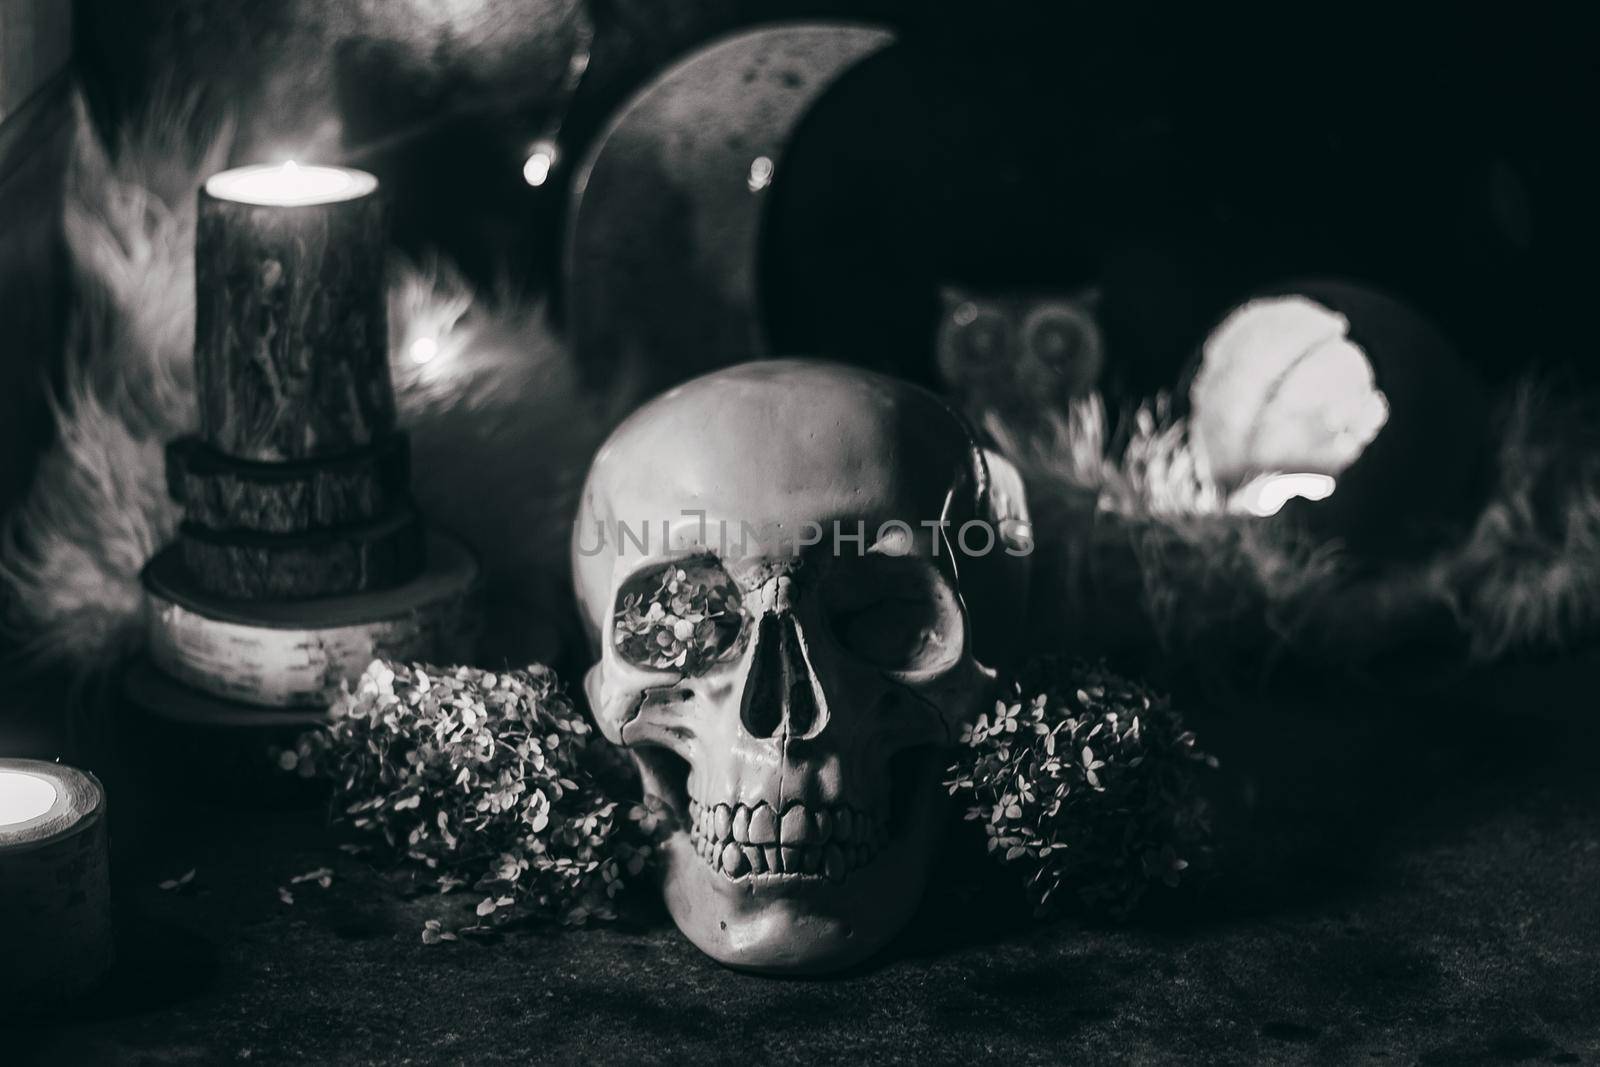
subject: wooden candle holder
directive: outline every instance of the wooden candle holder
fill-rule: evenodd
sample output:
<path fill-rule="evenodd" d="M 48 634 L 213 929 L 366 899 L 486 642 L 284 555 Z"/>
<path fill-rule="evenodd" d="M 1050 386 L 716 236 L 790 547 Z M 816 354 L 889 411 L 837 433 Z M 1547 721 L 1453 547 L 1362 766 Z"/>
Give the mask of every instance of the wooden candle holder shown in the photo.
<path fill-rule="evenodd" d="M 188 522 L 179 527 L 182 556 L 188 571 L 203 588 L 219 596 L 244 601 L 292 601 L 385 590 L 411 579 L 421 570 L 425 557 L 425 540 L 419 514 L 408 507 L 364 524 L 292 534 L 239 531 L 220 533 Z"/>
<path fill-rule="evenodd" d="M 168 488 L 174 501 L 184 506 L 186 521 L 213 531 L 242 530 L 285 534 L 372 522 L 410 503 L 409 483 L 410 461 L 407 435 L 396 431 L 376 445 L 336 457 L 292 463 L 264 463 L 225 456 L 196 437 L 185 437 L 169 443 L 166 455 Z"/>
<path fill-rule="evenodd" d="M 109 880 L 104 791 L 93 775 L 62 765 L 31 760 L 0 759 L 0 775 L 23 776 L 54 791 L 47 808 L 24 821 L 0 824 L 0 992 L 0 1016 L 46 1011 L 88 991 L 109 973 L 114 952 L 109 903 Z"/>
<path fill-rule="evenodd" d="M 412 581 L 381 592 L 297 602 L 239 604 L 208 595 L 191 576 L 178 549 L 170 548 L 157 555 L 144 570 L 144 584 L 150 601 L 149 656 L 154 665 L 185 686 L 224 700 L 271 708 L 322 708 L 341 681 L 358 676 L 375 657 L 453 662 L 471 659 L 478 634 L 479 604 L 478 563 L 463 544 L 436 533 L 429 542 L 429 566 Z"/>

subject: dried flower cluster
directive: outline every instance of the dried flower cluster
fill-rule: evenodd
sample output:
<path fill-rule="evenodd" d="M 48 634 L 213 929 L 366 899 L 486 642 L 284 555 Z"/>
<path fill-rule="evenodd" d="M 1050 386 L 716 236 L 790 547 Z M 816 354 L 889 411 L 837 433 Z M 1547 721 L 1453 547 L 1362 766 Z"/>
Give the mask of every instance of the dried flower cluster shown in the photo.
<path fill-rule="evenodd" d="M 377 660 L 334 708 L 331 726 L 301 747 L 318 773 L 334 780 L 341 817 L 362 833 L 380 836 L 390 851 L 424 869 L 442 892 L 468 887 L 483 894 L 472 931 L 524 917 L 553 918 L 572 926 L 593 918 L 612 918 L 625 880 L 641 873 L 651 854 L 650 835 L 655 819 L 627 798 L 626 764 L 574 708 L 548 667 L 502 672 L 398 664 Z M 453 939 L 437 920 L 430 920 L 422 939 L 430 942 Z"/>
<path fill-rule="evenodd" d="M 1190 864 L 1204 855 L 1208 830 L 1205 808 L 1194 789 L 1197 768 L 1217 764 L 1199 750 L 1177 713 L 1142 685 L 1098 667 L 1045 660 L 1035 665 L 1005 700 L 963 732 L 961 753 L 946 782 L 951 794 L 965 796 L 967 820 L 983 820 L 991 855 L 1026 872 L 1026 888 L 1039 916 L 1053 913 L 1069 893 L 1088 907 L 1120 915 L 1132 910 L 1156 881 L 1175 887 Z"/>
<path fill-rule="evenodd" d="M 697 673 L 732 645 L 740 625 L 740 598 L 738 590 L 724 581 L 710 580 L 680 567 L 668 566 L 663 572 L 658 586 L 648 594 L 638 591 L 625 592 L 615 621 L 614 640 L 618 650 L 628 661 L 660 669 L 677 669 L 690 674 Z"/>

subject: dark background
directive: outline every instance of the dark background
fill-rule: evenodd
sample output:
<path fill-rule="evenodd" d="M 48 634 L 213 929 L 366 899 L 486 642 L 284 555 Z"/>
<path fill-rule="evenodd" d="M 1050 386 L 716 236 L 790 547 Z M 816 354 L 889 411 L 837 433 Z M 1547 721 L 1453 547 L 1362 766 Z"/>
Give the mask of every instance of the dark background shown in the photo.
<path fill-rule="evenodd" d="M 1269 10 L 1176 5 L 905 2 L 809 3 L 595 1 L 593 63 L 561 131 L 566 161 L 575 160 L 607 116 L 652 73 L 700 41 L 753 22 L 823 14 L 881 20 L 902 30 L 903 45 L 842 81 L 804 125 L 778 177 L 763 268 L 774 348 L 853 356 L 887 345 L 926 349 L 938 281 L 1049 287 L 1102 283 L 1113 352 L 1138 390 L 1173 384 L 1178 364 L 1233 299 L 1282 277 L 1336 273 L 1378 283 L 1437 318 L 1491 383 L 1534 365 L 1560 367 L 1586 382 L 1596 379 L 1589 323 L 1596 213 L 1594 36 L 1573 6 L 1371 11 L 1346 5 Z M 96 113 L 113 130 L 159 93 L 192 92 L 239 115 L 241 161 L 309 136 L 331 114 L 341 119 L 346 156 L 378 172 L 393 195 L 401 244 L 444 249 L 479 279 L 509 279 L 523 292 L 555 286 L 568 166 L 537 191 L 519 179 L 527 146 L 556 111 L 575 18 L 569 0 L 432 5 L 419 0 L 267 3 L 232 0 L 78 0 L 78 63 Z"/>

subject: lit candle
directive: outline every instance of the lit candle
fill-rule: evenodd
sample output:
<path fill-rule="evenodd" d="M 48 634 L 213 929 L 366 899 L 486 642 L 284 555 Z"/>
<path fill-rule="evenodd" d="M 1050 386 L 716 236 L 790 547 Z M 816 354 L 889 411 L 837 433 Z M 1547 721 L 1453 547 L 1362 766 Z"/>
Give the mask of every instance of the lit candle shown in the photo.
<path fill-rule="evenodd" d="M 0 1016 L 48 1009 L 90 989 L 109 972 L 113 952 L 109 906 L 108 859 L 102 786 L 90 775 L 66 766 L 30 760 L 0 759 L 0 962 Z"/>
<path fill-rule="evenodd" d="M 358 170 L 291 163 L 240 167 L 211 176 L 201 189 L 195 255 L 196 291 L 195 355 L 202 441 L 220 454 L 246 462 L 283 462 L 344 454 L 371 446 L 392 431 L 395 420 L 388 361 L 384 219 L 375 176 Z"/>

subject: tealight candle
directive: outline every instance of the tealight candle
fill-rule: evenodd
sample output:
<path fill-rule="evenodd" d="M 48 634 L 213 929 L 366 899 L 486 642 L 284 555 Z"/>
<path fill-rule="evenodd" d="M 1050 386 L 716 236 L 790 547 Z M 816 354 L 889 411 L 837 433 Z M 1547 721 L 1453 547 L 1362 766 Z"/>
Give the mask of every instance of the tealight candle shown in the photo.
<path fill-rule="evenodd" d="M 0 962 L 0 1016 L 27 1013 L 52 1007 L 93 987 L 110 969 L 113 951 L 110 915 L 104 792 L 95 777 L 67 766 L 29 760 L 0 759 Z"/>

